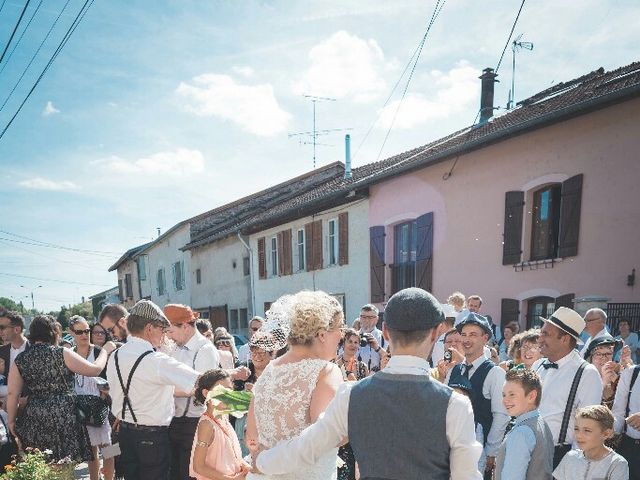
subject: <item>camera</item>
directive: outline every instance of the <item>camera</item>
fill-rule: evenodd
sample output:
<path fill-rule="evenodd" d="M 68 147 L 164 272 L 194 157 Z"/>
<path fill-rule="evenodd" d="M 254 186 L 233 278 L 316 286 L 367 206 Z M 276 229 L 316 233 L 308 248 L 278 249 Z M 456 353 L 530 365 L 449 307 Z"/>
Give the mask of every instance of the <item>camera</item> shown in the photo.
<path fill-rule="evenodd" d="M 452 353 L 450 350 L 446 350 L 444 353 L 444 357 L 443 357 L 446 362 L 451 362 L 452 358 Z"/>
<path fill-rule="evenodd" d="M 360 337 L 360 345 L 361 347 L 365 347 L 369 345 L 370 343 L 369 339 L 370 337 L 366 334 L 361 334 Z"/>

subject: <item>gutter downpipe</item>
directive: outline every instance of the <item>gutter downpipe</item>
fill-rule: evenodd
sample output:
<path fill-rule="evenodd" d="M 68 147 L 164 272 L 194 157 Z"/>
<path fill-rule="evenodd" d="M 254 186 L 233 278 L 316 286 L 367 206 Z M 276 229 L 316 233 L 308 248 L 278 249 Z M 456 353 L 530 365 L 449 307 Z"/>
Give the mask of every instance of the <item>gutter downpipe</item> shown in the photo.
<path fill-rule="evenodd" d="M 253 251 L 244 239 L 243 239 L 240 231 L 238 231 L 237 236 L 243 245 L 247 250 L 249 254 L 250 264 L 249 272 L 250 280 L 250 287 L 251 313 L 250 318 L 256 315 L 255 310 L 255 286 L 254 282 L 253 259 Z"/>

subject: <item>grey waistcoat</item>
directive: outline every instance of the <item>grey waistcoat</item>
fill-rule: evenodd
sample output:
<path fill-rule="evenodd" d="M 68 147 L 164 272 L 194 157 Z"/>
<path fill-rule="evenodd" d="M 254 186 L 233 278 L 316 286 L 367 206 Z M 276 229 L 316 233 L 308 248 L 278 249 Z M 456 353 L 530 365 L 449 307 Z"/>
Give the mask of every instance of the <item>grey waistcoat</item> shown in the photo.
<path fill-rule="evenodd" d="M 359 466 L 362 480 L 448 480 L 450 475 L 449 458 L 450 449 L 446 435 L 446 414 L 452 389 L 426 376 L 397 374 L 378 372 L 374 376 L 366 378 L 352 388 L 349 401 L 348 424 L 349 440 Z"/>
<path fill-rule="evenodd" d="M 554 442 L 552 434 L 548 426 L 540 415 L 525 420 L 518 425 L 524 425 L 528 427 L 534 432 L 536 439 L 536 444 L 532 453 L 526 474 L 525 480 L 551 480 L 553 469 Z M 496 459 L 496 475 L 495 480 L 502 480 L 502 469 L 504 465 L 506 450 L 506 445 L 508 441 L 508 434 L 503 442 Z"/>

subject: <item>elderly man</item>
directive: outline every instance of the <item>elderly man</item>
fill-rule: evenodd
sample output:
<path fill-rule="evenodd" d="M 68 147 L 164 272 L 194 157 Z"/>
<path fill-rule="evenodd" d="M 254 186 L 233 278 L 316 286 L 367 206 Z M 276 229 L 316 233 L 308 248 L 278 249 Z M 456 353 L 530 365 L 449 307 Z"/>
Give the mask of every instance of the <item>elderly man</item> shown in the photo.
<path fill-rule="evenodd" d="M 151 301 L 141 299 L 132 309 L 126 320 L 129 333 L 128 342 L 117 350 L 109 359 L 107 367 L 107 377 L 111 390 L 113 412 L 120 425 L 120 443 L 121 451 L 120 462 L 125 480 L 169 480 L 171 452 L 169 436 L 169 426 L 174 416 L 174 394 L 188 396 L 193 393 L 199 373 L 192 368 L 156 350 L 163 344 L 164 337 L 171 325 L 161 309 Z"/>
<path fill-rule="evenodd" d="M 98 320 L 104 329 L 111 335 L 114 340 L 121 342 L 126 342 L 129 335 L 126 319 L 127 315 L 127 310 L 122 305 L 116 304 L 106 304 L 100 312 Z"/>
<path fill-rule="evenodd" d="M 254 316 L 251 320 L 249 324 L 249 340 L 251 340 L 257 331 L 260 329 L 264 322 L 263 318 L 259 316 Z M 250 359 L 250 349 L 249 342 L 247 342 L 238 349 L 238 359 L 240 363 L 247 363 Z"/>
<path fill-rule="evenodd" d="M 360 333 L 362 339 L 366 340 L 366 345 L 362 347 L 362 341 L 358 353 L 357 358 L 366 364 L 370 372 L 379 370 L 381 357 L 380 350 L 385 348 L 385 340 L 381 331 L 376 327 L 379 317 L 379 312 L 378 308 L 371 304 L 366 304 L 361 309 L 359 318 L 361 326 Z"/>
<path fill-rule="evenodd" d="M 539 408 L 540 414 L 547 423 L 552 433 L 555 442 L 554 469 L 574 443 L 575 411 L 581 407 L 600 404 L 603 392 L 603 385 L 600 375 L 595 367 L 587 363 L 575 349 L 578 340 L 585 325 L 583 318 L 575 311 L 566 307 L 559 307 L 549 319 L 540 317 L 544 323 L 538 341 L 541 353 L 544 357 L 533 364 L 531 368 L 540 375 L 543 387 L 542 399 Z"/>
<path fill-rule="evenodd" d="M 584 317 L 585 326 L 584 331 L 589 334 L 589 338 L 588 338 L 580 351 L 581 356 L 584 358 L 587 351 L 592 340 L 609 334 L 606 328 L 607 315 L 602 309 L 596 308 L 592 308 L 587 311 Z"/>

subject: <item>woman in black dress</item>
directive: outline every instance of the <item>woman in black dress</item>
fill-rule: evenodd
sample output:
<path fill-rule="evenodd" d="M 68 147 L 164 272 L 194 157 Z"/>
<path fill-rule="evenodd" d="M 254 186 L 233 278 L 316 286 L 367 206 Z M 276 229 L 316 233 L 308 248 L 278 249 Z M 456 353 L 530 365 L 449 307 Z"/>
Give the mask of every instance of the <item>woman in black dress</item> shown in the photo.
<path fill-rule="evenodd" d="M 102 351 L 94 363 L 89 362 L 73 351 L 55 345 L 56 335 L 53 316 L 41 315 L 34 318 L 29 328 L 31 348 L 19 354 L 15 360 L 15 368 L 10 368 L 8 387 L 7 407 L 9 428 L 23 448 L 30 447 L 53 451 L 51 459 L 56 461 L 69 457 L 71 461 L 87 461 L 92 459 L 91 448 L 86 428 L 78 419 L 75 406 L 74 373 L 86 376 L 98 376 L 105 366 L 109 354 L 116 348 L 112 341 L 105 344 Z M 16 420 L 19 397 L 28 390 L 28 400 L 24 410 Z"/>

